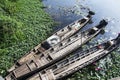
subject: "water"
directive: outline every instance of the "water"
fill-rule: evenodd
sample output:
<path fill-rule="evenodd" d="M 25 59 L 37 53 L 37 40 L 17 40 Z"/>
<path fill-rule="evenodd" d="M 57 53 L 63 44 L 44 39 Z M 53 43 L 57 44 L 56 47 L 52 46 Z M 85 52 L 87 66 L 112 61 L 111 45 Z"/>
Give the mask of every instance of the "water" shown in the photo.
<path fill-rule="evenodd" d="M 90 10 L 95 12 L 95 14 L 92 19 L 93 23 L 86 26 L 85 26 L 83 30 L 94 26 L 99 23 L 99 21 L 103 19 L 107 19 L 109 23 L 106 27 L 105 29 L 105 33 L 102 35 L 100 35 L 98 36 L 89 43 L 88 44 L 91 48 L 93 45 L 97 45 L 94 43 L 100 43 L 107 40 L 115 38 L 120 32 L 120 0 L 43 0 L 44 5 L 48 7 L 45 9 L 52 17 L 56 22 L 59 22 L 59 25 L 55 27 L 55 30 L 61 29 L 62 28 L 76 20 L 80 18 L 82 18 L 83 15 L 87 15 L 88 10 L 90 9 Z M 113 64 L 119 62 L 117 57 L 114 57 L 112 58 L 108 56 L 108 57 L 100 61 L 99 66 L 97 67 L 101 66 L 103 70 L 97 73 L 93 70 L 94 71 L 88 70 L 96 74 L 98 75 L 96 76 L 90 75 L 93 77 L 99 77 L 100 80 L 103 78 L 103 80 L 105 80 L 104 75 L 107 75 L 108 77 L 109 78 L 114 77 L 107 74 L 106 73 L 107 70 L 109 74 L 111 70 L 111 68 L 106 68 L 106 64 L 112 63 L 114 66 L 118 65 L 120 64 Z M 116 67 L 115 70 L 113 67 L 112 72 L 113 72 L 117 71 Z M 118 54 L 115 55 L 119 56 L 120 49 L 118 49 Z M 81 78 L 81 80 L 85 80 L 87 78 Z M 87 74 L 83 72 L 82 75 L 85 74 L 87 77 Z M 111 60 L 114 59 L 114 62 L 109 61 Z M 83 46 L 87 48 L 89 46 Z M 116 75 L 116 74 L 111 73 L 111 74 Z M 82 17 L 81 15 L 82 13 Z M 79 48 L 78 50 L 80 50 Z"/>
<path fill-rule="evenodd" d="M 105 29 L 105 34 L 103 35 L 99 35 L 98 38 L 101 39 L 99 38 L 111 39 L 115 38 L 120 31 L 120 7 L 119 3 L 120 5 L 120 0 L 115 0 L 117 1 L 111 0 L 43 0 L 44 5 L 48 8 L 44 9 L 50 14 L 55 21 L 59 23 L 59 24 L 56 28 L 55 26 L 55 30 L 61 29 L 62 28 L 76 20 L 80 18 L 83 18 L 81 17 L 87 15 L 88 10 L 90 9 L 90 10 L 95 12 L 95 14 L 92 19 L 93 23 L 86 26 L 85 29 L 90 28 L 88 27 L 92 27 L 99 23 L 99 21 L 103 19 L 107 19 L 109 23 Z"/>

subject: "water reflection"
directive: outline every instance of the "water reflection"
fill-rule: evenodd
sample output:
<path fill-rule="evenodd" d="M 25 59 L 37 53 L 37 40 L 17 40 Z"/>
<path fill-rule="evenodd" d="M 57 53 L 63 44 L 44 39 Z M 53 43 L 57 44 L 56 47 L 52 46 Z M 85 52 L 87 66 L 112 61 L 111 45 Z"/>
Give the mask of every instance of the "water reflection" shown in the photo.
<path fill-rule="evenodd" d="M 106 19 L 110 22 L 109 23 L 105 30 L 106 33 L 105 34 L 101 36 L 100 34 L 98 37 L 99 38 L 103 38 L 108 39 L 115 38 L 120 31 L 120 26 L 119 28 L 120 22 L 120 14 L 119 16 L 120 10 L 120 4 L 119 6 L 120 1 L 119 0 L 115 1 L 111 0 L 43 0 L 44 5 L 48 7 L 46 10 L 53 18 L 56 21 L 60 23 L 60 25 L 56 27 L 55 28 L 55 29 L 59 29 L 72 22 L 82 17 L 81 15 L 86 15 L 86 11 L 87 13 L 89 9 L 90 9 L 96 13 L 94 17 L 93 18 L 93 22 L 95 23 L 86 26 L 85 28 L 88 28 L 93 26 L 97 24 L 98 24 L 101 19 Z"/>
<path fill-rule="evenodd" d="M 49 0 L 45 0 L 42 2 L 46 5 L 45 6 L 49 7 L 45 10 L 53 17 L 54 20 L 60 23 L 61 24 L 56 27 L 55 28 L 55 29 L 59 29 L 67 25 L 68 24 L 69 24 L 74 21 L 80 18 L 82 18 L 81 14 L 84 14 L 80 12 L 82 12 L 80 8 L 81 8 L 82 5 L 78 3 L 79 0 L 78 1 L 74 0 L 59 0 L 61 1 L 57 0 L 51 0 L 53 1 Z"/>
<path fill-rule="evenodd" d="M 46 10 L 53 18 L 55 21 L 60 22 L 60 26 L 59 24 L 54 30 L 59 29 L 72 22 L 82 17 L 81 14 L 84 15 L 86 15 L 86 11 L 87 13 L 89 9 L 95 12 L 95 14 L 92 19 L 93 23 L 83 28 L 85 29 L 89 29 L 87 28 L 92 27 L 99 23 L 102 19 L 106 19 L 110 22 L 109 23 L 105 29 L 105 33 L 104 35 L 100 35 L 98 36 L 94 39 L 88 43 L 87 44 L 89 45 L 85 45 L 82 47 L 84 47 L 83 49 L 91 47 L 108 40 L 109 39 L 117 38 L 116 37 L 117 35 L 120 31 L 120 26 L 119 28 L 120 22 L 120 14 L 119 16 L 120 10 L 120 0 L 44 0 L 43 2 L 48 8 Z M 109 76 L 111 76 L 106 73 L 107 69 L 109 73 L 110 70 L 112 69 L 106 68 L 106 64 L 111 63 L 113 62 L 109 60 L 113 60 L 117 63 L 117 57 L 114 57 L 112 58 L 108 56 L 108 57 L 100 61 L 99 68 L 101 65 L 101 67 L 106 69 L 104 73 L 104 71 L 101 71 L 99 76 L 99 71 L 98 73 L 94 72 L 96 73 L 98 78 L 101 80 L 101 79 L 100 74 L 103 77 L 104 75 Z M 117 52 L 120 53 L 120 47 Z M 83 78 L 80 79 L 85 80 L 84 77 L 82 76 Z M 76 50 L 79 52 L 81 49 Z M 116 74 L 111 73 L 111 74 L 116 75 Z M 114 70 L 115 69 L 111 70 L 114 71 Z M 76 53 L 75 51 L 74 54 Z M 94 77 L 93 74 L 92 76 Z M 82 72 L 81 74 L 83 74 Z M 115 60 L 116 59 L 116 62 Z"/>
<path fill-rule="evenodd" d="M 107 37 L 112 38 L 114 37 L 115 38 L 120 31 L 120 26 L 119 28 L 120 22 L 120 17 L 119 12 L 120 14 L 120 7 L 119 9 L 120 5 L 119 6 L 120 1 L 119 0 L 115 1 L 111 0 L 95 0 L 87 1 L 89 0 L 85 0 L 81 2 L 84 3 L 84 4 L 89 6 L 90 8 L 96 12 L 96 15 L 94 17 L 95 20 L 94 20 L 96 23 L 96 20 L 100 20 L 100 19 L 104 18 L 108 19 L 109 23 L 109 24 L 106 29 L 106 33 L 105 36 L 109 36 Z"/>

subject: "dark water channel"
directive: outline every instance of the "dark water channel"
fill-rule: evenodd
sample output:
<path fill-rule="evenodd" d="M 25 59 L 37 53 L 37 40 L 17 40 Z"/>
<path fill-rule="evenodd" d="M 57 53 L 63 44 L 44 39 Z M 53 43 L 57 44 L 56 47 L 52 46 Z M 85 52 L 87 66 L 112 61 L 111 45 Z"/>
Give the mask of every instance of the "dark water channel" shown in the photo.
<path fill-rule="evenodd" d="M 104 38 L 106 40 L 110 39 L 115 38 L 120 31 L 120 2 L 119 0 L 113 1 L 115 0 L 43 0 L 44 5 L 48 8 L 44 9 L 50 14 L 55 21 L 59 23 L 60 24 L 53 29 L 57 30 L 63 27 L 64 27 L 74 21 L 78 19 L 83 17 L 83 16 L 87 15 L 88 10 L 90 9 L 90 10 L 95 12 L 95 14 L 92 19 L 93 23 L 86 26 L 85 29 L 89 28 L 90 27 L 94 26 L 99 23 L 99 21 L 103 19 L 107 19 L 109 22 L 109 23 L 105 29 L 105 33 L 104 35 L 100 35 L 96 38 Z"/>

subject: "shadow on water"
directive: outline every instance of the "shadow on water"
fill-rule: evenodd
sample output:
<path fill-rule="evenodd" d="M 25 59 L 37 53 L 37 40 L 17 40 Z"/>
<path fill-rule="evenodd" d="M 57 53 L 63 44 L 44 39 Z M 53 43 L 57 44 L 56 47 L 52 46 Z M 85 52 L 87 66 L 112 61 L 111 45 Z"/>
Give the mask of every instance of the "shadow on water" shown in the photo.
<path fill-rule="evenodd" d="M 83 15 L 87 15 L 87 13 L 89 9 L 95 12 L 96 14 L 94 15 L 92 21 L 93 19 L 93 24 L 88 25 L 84 28 L 88 28 L 94 26 L 99 23 L 99 21 L 103 19 L 107 19 L 109 22 L 108 26 L 105 29 L 105 34 L 101 36 L 100 34 L 99 37 L 99 38 L 103 38 L 110 39 L 115 38 L 120 31 L 120 26 L 119 28 L 120 22 L 120 14 L 119 16 L 120 10 L 120 4 L 119 6 L 120 1 L 106 0 L 89 0 L 91 1 L 85 0 L 43 0 L 44 5 L 48 8 L 44 9 L 50 14 L 55 21 L 59 23 L 59 25 L 53 29 L 58 30 L 61 28 L 66 26 L 67 25 L 80 18 L 82 18 Z"/>

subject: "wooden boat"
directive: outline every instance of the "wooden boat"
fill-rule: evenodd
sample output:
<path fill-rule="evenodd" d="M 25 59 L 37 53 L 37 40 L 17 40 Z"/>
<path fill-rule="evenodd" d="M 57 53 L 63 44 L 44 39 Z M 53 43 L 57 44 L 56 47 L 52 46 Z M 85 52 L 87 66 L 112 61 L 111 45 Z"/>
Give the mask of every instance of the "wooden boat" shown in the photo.
<path fill-rule="evenodd" d="M 58 31 L 54 34 L 51 36 L 46 40 L 37 46 L 28 53 L 18 60 L 15 65 L 11 67 L 8 71 L 9 72 L 13 70 L 17 67 L 25 63 L 30 59 L 33 59 L 35 55 L 36 57 L 38 54 L 43 52 L 47 50 L 61 41 L 71 36 L 77 32 L 88 23 L 91 19 L 91 15 L 94 15 L 94 13 L 90 11 L 88 15 L 82 19 L 76 21 L 69 25 Z"/>
<path fill-rule="evenodd" d="M 25 80 L 56 80 L 60 79 L 63 80 L 63 78 L 71 74 L 72 74 L 82 68 L 96 61 L 97 60 L 101 59 L 103 57 L 108 54 L 112 51 L 114 50 L 119 46 L 120 42 L 120 33 L 119 36 L 115 39 L 108 41 L 97 46 L 93 47 L 89 49 L 83 50 L 77 53 L 72 55 L 73 56 L 66 57 L 68 58 L 61 60 L 63 61 L 58 62 L 55 64 L 42 71 L 41 71 L 38 73 L 27 79 Z"/>
<path fill-rule="evenodd" d="M 98 35 L 101 31 L 108 23 L 104 20 L 103 20 L 99 23 L 100 24 L 96 26 L 84 31 L 78 33 L 74 35 L 69 38 L 64 40 L 51 48 L 43 53 L 40 54 L 36 56 L 31 60 L 24 64 L 20 66 L 11 72 L 10 75 L 9 74 L 6 78 L 6 80 L 11 80 L 11 76 L 14 76 L 15 79 L 21 79 L 31 75 L 51 65 L 60 60 L 72 52 L 77 49 L 90 40 L 94 37 Z M 14 80 L 13 78 L 12 80 Z"/>

